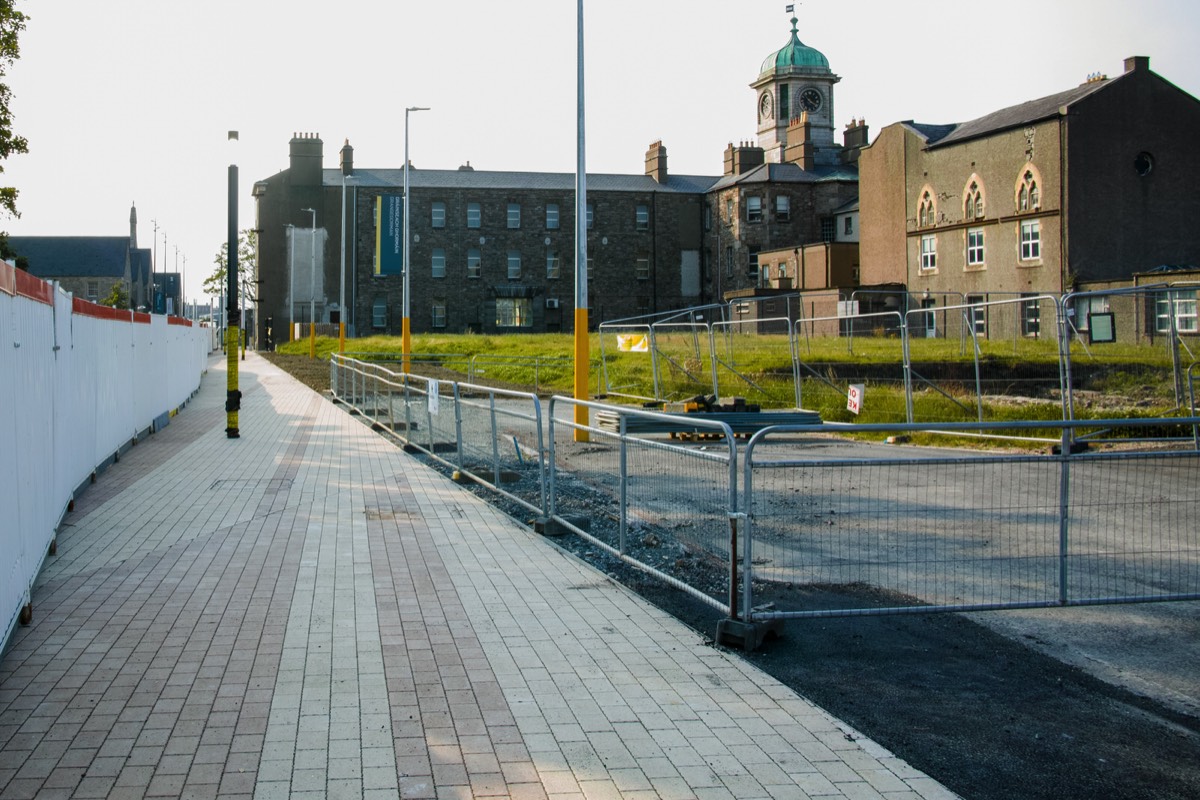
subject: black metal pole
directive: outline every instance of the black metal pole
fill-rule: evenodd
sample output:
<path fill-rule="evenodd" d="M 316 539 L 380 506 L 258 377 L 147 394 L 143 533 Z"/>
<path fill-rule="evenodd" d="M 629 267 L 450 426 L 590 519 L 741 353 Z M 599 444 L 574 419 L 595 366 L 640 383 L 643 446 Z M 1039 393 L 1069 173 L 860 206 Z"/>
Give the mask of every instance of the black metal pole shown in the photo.
<path fill-rule="evenodd" d="M 241 394 L 238 388 L 238 340 L 241 324 L 240 312 L 238 304 L 238 281 L 237 216 L 238 202 L 237 197 L 238 167 L 231 164 L 228 169 L 228 208 L 227 299 L 226 340 L 227 368 L 227 425 L 226 432 L 228 438 L 239 438 L 239 415 Z M 230 138 L 237 138 L 232 132 Z"/>

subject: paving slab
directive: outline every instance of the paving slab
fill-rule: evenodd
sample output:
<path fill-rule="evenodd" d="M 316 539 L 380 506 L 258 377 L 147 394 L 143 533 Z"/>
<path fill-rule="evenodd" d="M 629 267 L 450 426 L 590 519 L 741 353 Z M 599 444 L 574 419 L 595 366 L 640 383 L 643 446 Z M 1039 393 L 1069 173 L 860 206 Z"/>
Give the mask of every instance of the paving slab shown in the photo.
<path fill-rule="evenodd" d="M 954 794 L 735 655 L 712 647 L 695 632 L 409 456 L 338 406 L 252 353 L 240 362 L 240 439 L 225 437 L 225 362 L 213 357 L 197 396 L 163 429 L 131 449 L 76 501 L 33 592 L 34 623 L 15 633 L 0 663 L 0 797 L 425 798 L 456 797 L 580 798 L 950 798 Z"/>

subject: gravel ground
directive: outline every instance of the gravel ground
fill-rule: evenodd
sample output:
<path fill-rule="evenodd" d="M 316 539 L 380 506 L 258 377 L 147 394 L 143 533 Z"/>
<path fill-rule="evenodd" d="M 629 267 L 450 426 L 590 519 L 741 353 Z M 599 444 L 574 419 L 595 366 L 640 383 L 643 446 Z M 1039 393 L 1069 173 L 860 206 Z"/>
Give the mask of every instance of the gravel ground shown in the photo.
<path fill-rule="evenodd" d="M 1189 800 L 1200 796 L 1200 718 L 1117 687 L 957 613 L 918 616 L 852 617 L 787 622 L 782 635 L 743 657 L 969 800 L 1008 800 L 1012 798 Z M 549 539 L 711 638 L 721 614 L 683 592 L 671 588 L 572 535 Z M 717 595 L 725 580 L 722 567 L 662 532 L 642 532 L 634 540 L 633 555 Z M 756 587 L 756 602 L 774 602 L 780 609 L 891 605 L 896 600 L 867 586 L 803 586 L 764 584 Z M 320 392 L 328 389 L 328 363 L 268 353 L 268 358 Z M 504 510 L 523 522 L 531 516 L 528 511 L 510 502 Z M 592 532 L 603 539 L 604 518 L 592 518 Z M 485 499 L 504 507 L 490 491 L 473 487 Z"/>

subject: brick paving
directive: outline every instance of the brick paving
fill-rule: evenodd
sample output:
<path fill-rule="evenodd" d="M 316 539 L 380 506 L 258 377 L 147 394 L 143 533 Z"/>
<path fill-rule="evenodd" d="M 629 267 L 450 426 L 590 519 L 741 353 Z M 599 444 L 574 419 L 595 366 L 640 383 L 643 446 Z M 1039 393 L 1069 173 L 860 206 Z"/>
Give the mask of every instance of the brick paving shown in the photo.
<path fill-rule="evenodd" d="M 34 589 L 34 624 L 18 630 L 0 661 L 0 800 L 8 798 L 562 798 L 948 798 L 952 793 L 751 666 L 707 644 L 691 630 L 414 460 L 338 407 L 252 354 L 241 365 L 241 439 L 225 438 L 225 363 L 214 358 L 198 395 L 167 427 L 133 448 L 78 500 Z"/>

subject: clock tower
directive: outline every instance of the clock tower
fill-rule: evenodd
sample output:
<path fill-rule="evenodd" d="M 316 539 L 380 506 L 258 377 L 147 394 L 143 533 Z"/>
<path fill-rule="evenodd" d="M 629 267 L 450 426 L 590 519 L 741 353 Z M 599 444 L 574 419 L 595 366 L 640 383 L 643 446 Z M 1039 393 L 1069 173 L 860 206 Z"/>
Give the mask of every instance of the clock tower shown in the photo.
<path fill-rule="evenodd" d="M 758 145 L 763 149 L 766 162 L 783 163 L 785 148 L 803 143 L 788 141 L 788 126 L 792 121 L 806 115 L 808 124 L 796 130 L 807 130 L 816 167 L 838 165 L 840 148 L 834 141 L 834 85 L 841 79 L 833 73 L 825 56 L 815 49 L 804 45 L 798 38 L 797 18 L 793 16 L 790 43 L 768 56 L 762 65 L 758 78 L 750 85 L 756 92 Z"/>

